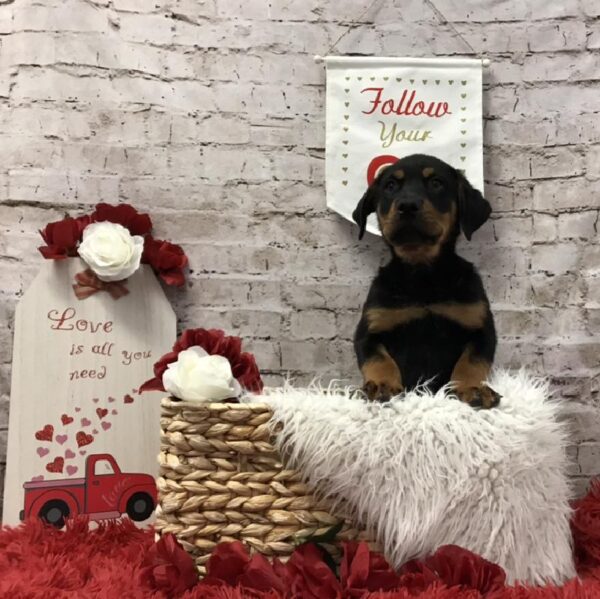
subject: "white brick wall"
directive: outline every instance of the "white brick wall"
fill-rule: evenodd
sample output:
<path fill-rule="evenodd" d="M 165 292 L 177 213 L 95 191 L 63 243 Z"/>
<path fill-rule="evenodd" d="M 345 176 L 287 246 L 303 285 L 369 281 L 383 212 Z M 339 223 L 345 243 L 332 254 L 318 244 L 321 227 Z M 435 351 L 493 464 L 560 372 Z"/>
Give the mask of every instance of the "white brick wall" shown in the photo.
<path fill-rule="evenodd" d="M 158 232 L 184 244 L 192 262 L 191 284 L 186 292 L 169 291 L 182 326 L 221 326 L 244 337 L 273 384 L 288 370 L 304 382 L 316 374 L 357 378 L 350 338 L 370 279 L 386 253 L 375 239 L 358 244 L 355 228 L 324 209 L 324 68 L 313 62 L 366 6 L 365 0 L 97 0 L 9 0 L 0 3 L 0 367 L 0 478 L 5 458 L 13 314 L 15 305 L 39 266 L 37 228 L 67 212 L 87 209 L 97 201 L 127 201 L 152 212 Z M 594 402 L 600 394 L 600 120 L 597 113 L 600 94 L 600 3 L 596 0 L 435 0 L 435 4 L 474 49 L 492 58 L 484 89 L 487 195 L 495 210 L 493 221 L 460 249 L 480 267 L 495 309 L 500 337 L 497 362 L 506 366 L 526 366 L 551 376 L 557 393 L 567 401 Z M 339 44 L 339 53 L 406 55 L 449 55 L 465 53 L 465 44 L 420 0 L 381 0 Z M 600 472 L 600 433 L 571 448 L 579 491 L 589 476 Z"/>

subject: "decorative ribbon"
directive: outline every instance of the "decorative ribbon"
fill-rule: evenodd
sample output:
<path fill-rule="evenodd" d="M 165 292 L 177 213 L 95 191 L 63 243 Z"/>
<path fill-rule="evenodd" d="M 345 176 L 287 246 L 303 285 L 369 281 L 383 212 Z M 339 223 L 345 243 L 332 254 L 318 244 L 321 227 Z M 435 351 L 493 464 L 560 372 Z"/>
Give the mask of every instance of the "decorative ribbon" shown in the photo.
<path fill-rule="evenodd" d="M 72 285 L 74 291 L 76 296 L 79 300 L 83 300 L 100 291 L 107 291 L 111 296 L 115 300 L 130 293 L 123 283 L 126 281 L 114 282 L 107 282 L 100 280 L 92 270 L 87 269 L 75 275 L 76 283 Z"/>

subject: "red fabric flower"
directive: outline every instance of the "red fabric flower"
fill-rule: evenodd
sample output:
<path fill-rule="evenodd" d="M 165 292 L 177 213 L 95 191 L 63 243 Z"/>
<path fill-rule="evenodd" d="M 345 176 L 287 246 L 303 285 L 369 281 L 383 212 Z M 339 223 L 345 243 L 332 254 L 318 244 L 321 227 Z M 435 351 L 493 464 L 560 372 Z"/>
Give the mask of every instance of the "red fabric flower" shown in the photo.
<path fill-rule="evenodd" d="M 143 236 L 150 233 L 152 227 L 152 223 L 149 215 L 145 213 L 138 213 L 134 207 L 128 204 L 124 204 L 112 205 L 104 203 L 97 204 L 94 212 L 91 217 L 94 222 L 102 222 L 106 221 L 119 224 L 128 229 L 132 235 L 138 235 Z"/>
<path fill-rule="evenodd" d="M 290 596 L 299 599 L 342 599 L 342 588 L 334 573 L 323 560 L 320 549 L 314 544 L 308 543 L 302 545 L 296 549 L 286 564 L 287 576 L 287 590 Z"/>
<path fill-rule="evenodd" d="M 340 577 L 347 596 L 361 598 L 366 591 L 374 592 L 390 590 L 398 587 L 400 578 L 391 568 L 385 558 L 379 553 L 370 552 L 367 543 L 348 542 L 344 544 L 344 553 L 340 569 Z"/>
<path fill-rule="evenodd" d="M 463 548 L 453 545 L 446 545 L 438 549 L 433 555 L 422 562 L 415 560 L 406 564 L 401 570 L 401 574 L 411 573 L 416 574 L 420 572 L 426 581 L 436 577 L 448 587 L 457 586 L 478 590 L 482 595 L 505 586 L 506 574 L 501 567 Z"/>
<path fill-rule="evenodd" d="M 229 543 L 221 543 L 216 547 L 207 563 L 207 574 L 201 584 L 211 586 L 227 585 L 231 587 L 239 586 L 256 591 L 267 592 L 272 591 L 283 592 L 285 588 L 284 580 L 277 575 L 272 564 L 261 554 L 255 554 L 250 558 L 244 545 L 240 541 Z"/>
<path fill-rule="evenodd" d="M 86 216 L 75 218 L 68 217 L 60 221 L 49 223 L 40 233 L 47 246 L 38 247 L 41 254 L 47 259 L 62 259 L 73 256 L 77 256 L 77 246 L 82 238 L 83 231 L 87 225 L 91 223 L 91 217 Z"/>
<path fill-rule="evenodd" d="M 194 562 L 190 555 L 180 546 L 172 533 L 161 537 L 148 551 L 144 559 L 140 573 L 140 582 L 151 589 L 157 591 L 161 591 L 168 596 L 178 596 L 185 591 L 193 587 L 198 581 L 198 573 Z"/>
<path fill-rule="evenodd" d="M 600 562 L 600 479 L 596 479 L 591 482 L 589 490 L 586 496 L 574 502 L 572 506 L 574 510 L 571 520 L 571 528 L 573 536 L 575 561 L 579 571 L 586 571 L 591 567 L 596 567 Z"/>
<path fill-rule="evenodd" d="M 231 366 L 233 375 L 243 387 L 249 391 L 260 393 L 263 388 L 263 383 L 253 355 L 241 351 L 241 341 L 240 337 L 226 336 L 223 330 L 189 329 L 184 331 L 180 337 L 175 343 L 172 351 L 162 356 L 154 365 L 154 373 L 155 377 L 147 381 L 140 387 L 139 391 L 165 391 L 162 381 L 162 377 L 169 364 L 176 361 L 180 352 L 193 346 L 201 346 L 209 355 L 221 355 L 228 359 Z"/>
<path fill-rule="evenodd" d="M 185 276 L 183 270 L 188 263 L 188 259 L 183 250 L 180 246 L 166 241 L 156 239 L 149 235 L 144 239 L 144 249 L 141 262 L 149 264 L 165 283 L 169 285 L 180 286 L 184 285 L 185 281 Z"/>

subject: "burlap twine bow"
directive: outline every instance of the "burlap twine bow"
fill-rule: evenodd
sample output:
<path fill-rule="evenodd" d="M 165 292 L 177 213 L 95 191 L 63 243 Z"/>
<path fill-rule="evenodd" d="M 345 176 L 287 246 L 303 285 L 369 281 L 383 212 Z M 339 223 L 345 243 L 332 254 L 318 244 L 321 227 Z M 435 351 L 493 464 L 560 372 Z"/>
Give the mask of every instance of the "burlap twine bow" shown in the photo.
<path fill-rule="evenodd" d="M 126 280 L 123 281 L 107 282 L 100 280 L 92 270 L 88 269 L 78 273 L 75 276 L 76 283 L 72 285 L 75 295 L 79 300 L 83 300 L 100 291 L 107 291 L 114 300 L 118 299 L 129 293 L 129 291 L 124 284 Z"/>

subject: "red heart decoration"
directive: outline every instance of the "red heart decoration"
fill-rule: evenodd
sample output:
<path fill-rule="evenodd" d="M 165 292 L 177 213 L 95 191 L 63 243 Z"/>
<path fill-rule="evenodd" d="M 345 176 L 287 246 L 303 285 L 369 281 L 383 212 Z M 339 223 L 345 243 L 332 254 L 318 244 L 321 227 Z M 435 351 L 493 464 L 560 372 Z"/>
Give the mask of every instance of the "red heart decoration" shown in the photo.
<path fill-rule="evenodd" d="M 88 419 L 84 417 L 85 418 L 82 418 L 80 422 L 81 424 L 81 426 L 86 427 L 91 425 L 91 421 Z"/>
<path fill-rule="evenodd" d="M 40 458 L 43 457 L 49 453 L 51 451 L 47 448 L 41 447 L 37 447 L 36 451 Z"/>
<path fill-rule="evenodd" d="M 65 453 L 65 459 L 72 459 L 76 457 L 76 455 L 72 450 L 68 449 L 67 450 Z"/>
<path fill-rule="evenodd" d="M 105 421 L 101 423 L 102 428 L 106 431 L 111 428 L 112 424 L 109 422 Z"/>
<path fill-rule="evenodd" d="M 89 435 L 82 431 L 79 431 L 76 436 L 76 439 L 78 447 L 82 447 L 90 444 L 94 441 L 94 437 L 91 435 Z"/>
<path fill-rule="evenodd" d="M 75 411 L 78 412 L 82 411 L 81 410 L 81 408 L 79 407 L 75 407 Z"/>
<path fill-rule="evenodd" d="M 71 423 L 74 419 L 66 414 L 62 414 L 61 418 L 62 424 L 66 426 L 67 425 Z"/>
<path fill-rule="evenodd" d="M 67 465 L 67 474 L 70 476 L 74 475 L 78 470 L 78 467 L 76 466 Z"/>
<path fill-rule="evenodd" d="M 46 465 L 46 470 L 50 472 L 57 473 L 62 473 L 64 465 L 64 458 L 60 457 L 56 457 L 54 460 Z"/>
<path fill-rule="evenodd" d="M 52 441 L 53 438 L 54 428 L 52 425 L 48 424 L 44 426 L 44 428 L 40 430 L 35 433 L 35 439 L 43 441 Z"/>
<path fill-rule="evenodd" d="M 108 409 L 102 408 L 97 408 L 96 411 L 96 413 L 100 419 L 104 418 L 108 413 Z"/>
<path fill-rule="evenodd" d="M 129 404 L 134 402 L 134 398 L 131 395 L 127 394 L 124 397 L 124 402 L 125 404 Z"/>
<path fill-rule="evenodd" d="M 108 402 L 111 403 L 115 401 L 115 398 L 111 396 L 109 397 L 108 398 Z"/>

